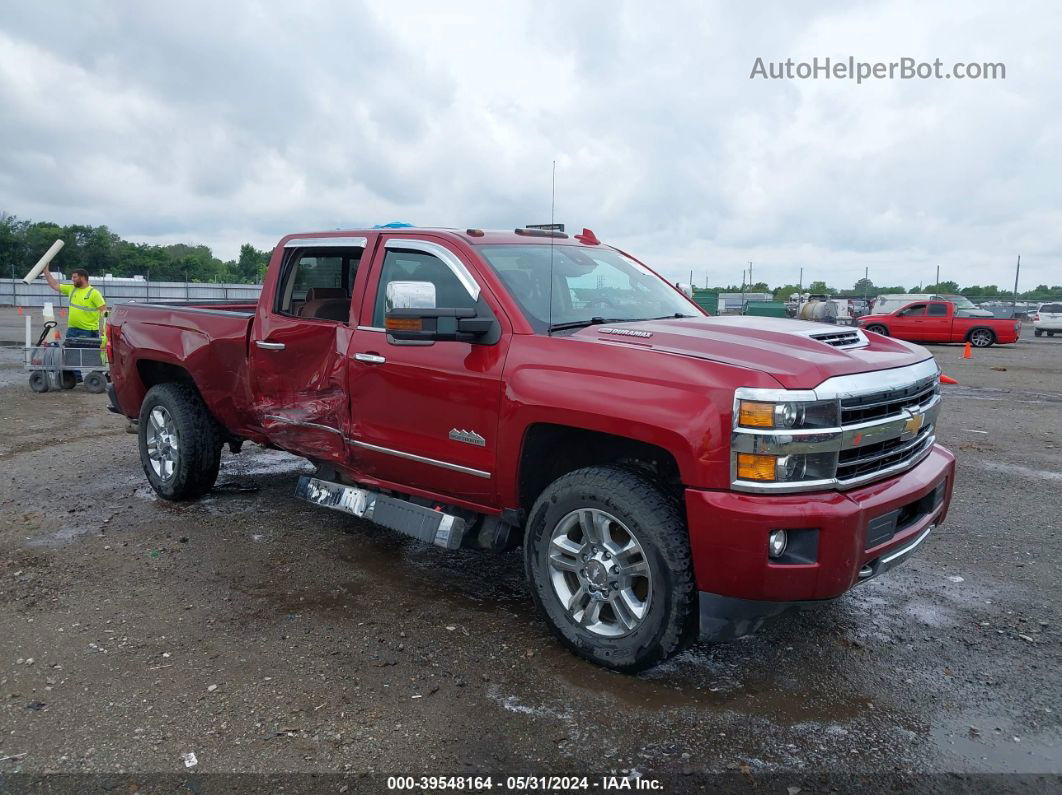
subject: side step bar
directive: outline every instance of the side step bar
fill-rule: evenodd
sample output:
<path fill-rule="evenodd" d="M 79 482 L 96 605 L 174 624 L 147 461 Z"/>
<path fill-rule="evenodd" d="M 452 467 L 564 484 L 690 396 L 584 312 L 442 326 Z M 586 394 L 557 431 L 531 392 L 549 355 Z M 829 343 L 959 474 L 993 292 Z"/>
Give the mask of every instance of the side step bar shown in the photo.
<path fill-rule="evenodd" d="M 460 548 L 467 524 L 462 518 L 373 491 L 323 480 L 309 476 L 301 476 L 297 485 L 295 496 L 313 504 L 347 513 L 367 520 L 425 542 L 449 549 Z"/>

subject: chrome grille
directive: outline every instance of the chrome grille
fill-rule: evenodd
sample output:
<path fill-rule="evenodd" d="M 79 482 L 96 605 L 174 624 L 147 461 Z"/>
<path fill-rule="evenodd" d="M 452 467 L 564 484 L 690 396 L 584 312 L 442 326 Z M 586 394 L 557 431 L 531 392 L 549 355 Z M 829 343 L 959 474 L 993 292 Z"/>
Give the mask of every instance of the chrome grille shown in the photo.
<path fill-rule="evenodd" d="M 841 425 L 847 426 L 897 415 L 905 409 L 920 410 L 929 404 L 939 389 L 939 379 L 935 376 L 917 382 L 909 386 L 841 399 Z"/>
<path fill-rule="evenodd" d="M 905 441 L 898 438 L 843 451 L 838 456 L 837 479 L 842 482 L 864 477 L 908 462 L 916 458 L 930 447 L 934 438 L 933 425 L 927 425 L 912 439 Z"/>

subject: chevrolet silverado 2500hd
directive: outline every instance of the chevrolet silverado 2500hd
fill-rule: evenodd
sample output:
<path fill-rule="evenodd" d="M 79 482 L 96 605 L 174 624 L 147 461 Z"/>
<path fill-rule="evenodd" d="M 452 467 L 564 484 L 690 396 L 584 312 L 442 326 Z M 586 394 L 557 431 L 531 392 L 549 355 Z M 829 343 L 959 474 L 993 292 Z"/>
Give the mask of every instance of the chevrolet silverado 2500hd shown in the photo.
<path fill-rule="evenodd" d="M 142 469 L 158 495 L 171 500 L 193 499 L 212 489 L 224 444 L 236 453 L 245 440 L 303 455 L 318 469 L 298 482 L 296 496 L 444 547 L 510 548 L 522 545 L 532 596 L 558 637 L 573 651 L 602 665 L 631 672 L 658 663 L 696 636 L 722 639 L 753 631 L 764 618 L 791 605 L 832 599 L 902 562 L 944 520 L 953 488 L 954 458 L 934 441 L 940 398 L 938 366 L 925 349 L 857 330 L 784 319 L 709 316 L 642 263 L 585 232 L 573 238 L 544 230 L 487 231 L 404 228 L 290 235 L 274 249 L 258 305 L 125 304 L 112 314 L 109 335 L 112 409 L 138 421 Z"/>

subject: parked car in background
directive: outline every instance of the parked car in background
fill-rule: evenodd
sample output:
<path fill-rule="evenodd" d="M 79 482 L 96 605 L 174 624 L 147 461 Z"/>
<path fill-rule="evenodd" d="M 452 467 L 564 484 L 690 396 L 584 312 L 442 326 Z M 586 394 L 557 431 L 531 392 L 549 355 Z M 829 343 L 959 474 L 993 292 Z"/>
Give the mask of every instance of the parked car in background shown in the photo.
<path fill-rule="evenodd" d="M 947 301 L 954 304 L 956 315 L 960 317 L 993 317 L 993 312 L 980 308 L 965 297 L 960 295 L 924 294 L 888 294 L 878 296 L 873 302 L 872 310 L 873 314 L 890 314 L 915 301 Z"/>
<path fill-rule="evenodd" d="M 1056 332 L 1062 334 L 1062 302 L 1042 303 L 1032 316 L 1034 335 L 1038 338 L 1044 334 L 1052 338 Z"/>
<path fill-rule="evenodd" d="M 1014 343 L 1020 336 L 1021 321 L 1010 319 L 999 319 L 991 317 L 965 317 L 957 313 L 954 304 L 949 301 L 918 301 L 909 304 L 890 314 L 874 314 L 860 317 L 856 323 L 865 330 L 914 342 L 969 342 L 976 347 L 988 347 L 997 343 Z"/>

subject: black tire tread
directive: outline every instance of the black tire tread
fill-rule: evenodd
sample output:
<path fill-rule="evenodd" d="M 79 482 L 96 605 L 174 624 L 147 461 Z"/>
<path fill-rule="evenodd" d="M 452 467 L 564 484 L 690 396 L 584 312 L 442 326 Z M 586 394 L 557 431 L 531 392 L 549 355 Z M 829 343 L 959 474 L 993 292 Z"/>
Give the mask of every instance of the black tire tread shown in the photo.
<path fill-rule="evenodd" d="M 173 382 L 154 385 L 144 398 L 139 417 L 139 441 L 142 465 L 153 488 L 163 498 L 176 501 L 196 499 L 210 491 L 216 481 L 219 472 L 222 441 L 218 426 L 196 389 L 190 384 Z M 163 404 L 169 411 L 178 427 L 181 448 L 178 472 L 170 487 L 157 482 L 145 452 L 145 436 L 148 425 L 147 417 L 153 406 Z"/>
<path fill-rule="evenodd" d="M 674 614 L 654 650 L 633 663 L 618 663 L 602 659 L 574 646 L 576 652 L 599 664 L 626 672 L 640 671 L 662 662 L 686 646 L 697 634 L 696 588 L 693 573 L 688 531 L 680 500 L 642 470 L 617 465 L 588 467 L 568 473 L 550 484 L 539 497 L 530 513 L 526 557 L 529 580 L 534 552 L 529 545 L 533 522 L 545 505 L 562 491 L 584 492 L 607 504 L 615 500 L 623 512 L 646 511 L 654 517 L 653 526 L 658 530 L 653 535 L 653 542 L 659 547 L 673 578 L 671 592 Z M 571 643 L 551 621 L 547 620 L 556 635 L 572 648 Z M 536 591 L 532 580 L 532 592 Z"/>

